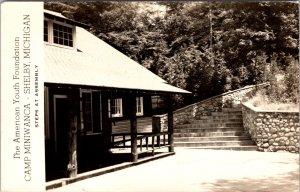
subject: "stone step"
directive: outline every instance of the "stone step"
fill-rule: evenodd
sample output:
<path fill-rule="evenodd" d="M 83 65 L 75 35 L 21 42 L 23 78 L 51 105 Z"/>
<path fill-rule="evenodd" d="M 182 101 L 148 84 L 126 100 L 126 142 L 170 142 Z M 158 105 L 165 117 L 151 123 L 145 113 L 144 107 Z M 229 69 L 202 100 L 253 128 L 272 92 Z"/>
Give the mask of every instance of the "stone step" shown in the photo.
<path fill-rule="evenodd" d="M 238 115 L 230 115 L 222 114 L 224 115 L 213 116 L 209 116 L 211 117 L 207 119 L 243 119 L 243 118 L 242 114 Z"/>
<path fill-rule="evenodd" d="M 242 112 L 241 108 L 223 108 L 221 112 L 213 112 L 208 116 L 201 116 L 200 119 L 192 121 L 193 122 L 189 124 L 177 125 L 174 126 L 174 143 L 175 147 L 181 147 L 194 149 L 207 149 L 230 150 L 241 150 L 245 151 L 250 150 L 256 150 L 256 146 L 253 141 L 252 141 L 243 127 L 243 119 Z"/>
<path fill-rule="evenodd" d="M 174 137 L 174 142 L 196 142 L 213 141 L 242 141 L 249 140 L 249 137 L 245 136 L 217 136 L 215 137 Z"/>
<path fill-rule="evenodd" d="M 243 131 L 243 128 L 239 127 L 220 127 L 216 128 L 194 128 L 178 129 L 174 129 L 174 133 L 195 133 L 212 132 L 226 132 L 239 131 Z"/>
<path fill-rule="evenodd" d="M 245 131 L 229 131 L 225 132 L 206 132 L 190 133 L 174 133 L 174 138 L 177 137 L 208 137 L 212 136 L 210 137 L 221 136 L 246 136 L 247 134 L 247 132 Z"/>
<path fill-rule="evenodd" d="M 239 122 L 235 122 L 237 123 L 213 123 L 191 124 L 178 125 L 174 126 L 174 129 L 182 129 L 197 128 L 201 129 L 202 128 L 220 128 L 224 127 L 231 128 L 236 127 L 234 128 L 239 128 L 243 127 L 243 123 Z"/>
<path fill-rule="evenodd" d="M 242 108 L 240 107 L 236 107 L 238 108 L 222 108 L 222 112 L 229 112 L 242 111 Z"/>
<path fill-rule="evenodd" d="M 228 150 L 245 151 L 257 151 L 257 147 L 254 145 L 251 145 L 247 146 L 214 146 L 198 147 L 175 147 L 178 148 L 194 149 L 205 150 Z"/>
<path fill-rule="evenodd" d="M 174 142 L 174 146 L 177 147 L 200 147 L 223 146 L 249 146 L 254 145 L 254 142 L 251 140 L 246 140 L 242 141 L 210 141 L 192 142 Z"/>
<path fill-rule="evenodd" d="M 216 119 L 210 119 L 196 120 L 192 121 L 191 125 L 192 124 L 196 124 L 211 123 L 238 123 L 236 122 L 241 123 L 243 122 L 243 119 L 239 118 L 241 119 L 231 119 L 223 118 L 220 118 Z"/>
<path fill-rule="evenodd" d="M 242 111 L 231 111 L 233 112 L 227 111 L 229 112 L 211 112 L 211 116 L 224 116 L 228 115 L 226 116 L 231 115 L 229 116 L 234 115 L 242 115 Z"/>
<path fill-rule="evenodd" d="M 242 114 L 237 115 L 223 114 L 219 114 L 221 115 L 211 116 L 201 116 L 199 120 L 212 119 L 240 119 L 244 118 L 242 116 Z"/>

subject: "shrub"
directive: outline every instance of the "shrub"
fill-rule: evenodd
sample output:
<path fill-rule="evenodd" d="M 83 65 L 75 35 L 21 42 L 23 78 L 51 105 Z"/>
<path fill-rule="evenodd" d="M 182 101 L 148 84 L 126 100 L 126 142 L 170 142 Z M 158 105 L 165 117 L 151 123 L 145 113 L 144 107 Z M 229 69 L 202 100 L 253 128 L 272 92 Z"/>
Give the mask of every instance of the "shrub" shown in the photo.
<path fill-rule="evenodd" d="M 286 100 L 285 91 L 285 87 L 284 82 L 282 78 L 284 72 L 278 68 L 278 66 L 276 62 L 272 62 L 268 71 L 266 71 L 266 76 L 270 84 L 270 85 L 266 90 L 265 94 L 268 96 L 270 102 L 284 102 L 285 98 Z"/>
<path fill-rule="evenodd" d="M 299 62 L 295 60 L 292 60 L 286 69 L 286 72 L 284 77 L 285 91 L 287 99 L 288 102 L 299 103 Z"/>
<path fill-rule="evenodd" d="M 299 64 L 297 60 L 293 59 L 289 63 L 285 70 L 279 68 L 277 62 L 272 61 L 270 67 L 265 72 L 265 77 L 269 82 L 270 86 L 262 90 L 257 91 L 253 97 L 248 101 L 251 104 L 255 107 L 262 109 L 269 110 L 298 110 L 299 106 Z"/>

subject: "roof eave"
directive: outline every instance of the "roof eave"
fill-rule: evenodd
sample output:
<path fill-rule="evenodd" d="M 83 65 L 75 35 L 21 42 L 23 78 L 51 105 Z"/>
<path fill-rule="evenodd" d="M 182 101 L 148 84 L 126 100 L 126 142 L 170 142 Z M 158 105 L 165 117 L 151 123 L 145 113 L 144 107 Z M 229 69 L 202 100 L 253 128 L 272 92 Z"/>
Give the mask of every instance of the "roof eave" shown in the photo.
<path fill-rule="evenodd" d="M 92 26 L 90 25 L 85 24 L 77 21 L 66 18 L 61 17 L 45 12 L 44 11 L 44 16 L 49 19 L 53 19 L 52 20 L 61 22 L 72 25 L 78 26 L 83 28 L 86 29 L 92 28 Z"/>
<path fill-rule="evenodd" d="M 89 88 L 103 90 L 120 90 L 129 92 L 133 91 L 138 92 L 142 92 L 154 94 L 191 94 L 191 92 L 175 87 L 179 90 L 170 91 L 164 90 L 157 90 L 143 89 L 120 87 L 101 86 L 92 85 L 74 84 L 66 83 L 48 82 L 46 81 L 44 82 L 46 86 L 52 85 L 62 87 L 72 87 L 85 88 Z M 170 84 L 169 86 L 171 86 Z"/>

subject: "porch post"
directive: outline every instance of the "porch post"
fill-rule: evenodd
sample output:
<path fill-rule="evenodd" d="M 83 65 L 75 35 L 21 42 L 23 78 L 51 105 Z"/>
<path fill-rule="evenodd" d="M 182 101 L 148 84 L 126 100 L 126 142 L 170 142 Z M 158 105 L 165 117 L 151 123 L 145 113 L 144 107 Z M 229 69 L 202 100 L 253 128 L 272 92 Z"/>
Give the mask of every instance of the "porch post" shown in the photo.
<path fill-rule="evenodd" d="M 68 157 L 69 161 L 67 166 L 68 176 L 71 178 L 73 178 L 77 176 L 78 167 L 77 166 L 77 127 L 78 123 L 77 118 L 78 100 L 79 92 L 75 91 L 71 91 L 71 94 L 69 94 L 70 98 L 69 102 L 70 106 L 70 110 L 68 122 L 68 147 L 69 145 L 68 150 L 69 152 Z"/>
<path fill-rule="evenodd" d="M 136 110 L 136 99 L 135 95 L 129 95 L 130 115 L 130 121 L 131 139 L 131 148 L 132 160 L 133 162 L 137 162 L 138 158 L 137 147 L 137 127 Z"/>
<path fill-rule="evenodd" d="M 104 153 L 105 158 L 108 158 L 110 152 L 109 152 L 111 148 L 111 143 L 112 125 L 111 120 L 109 116 L 108 105 L 108 100 L 111 99 L 109 95 L 111 94 L 108 92 L 103 92 L 101 96 L 102 98 L 102 118 L 103 136 L 103 144 L 102 148 Z"/>
<path fill-rule="evenodd" d="M 173 114 L 172 99 L 171 95 L 168 95 L 167 98 L 167 102 L 168 118 L 168 133 L 169 131 L 168 140 L 168 144 L 170 145 L 169 148 L 169 152 L 174 152 L 174 146 L 173 131 L 174 133 L 173 126 Z"/>

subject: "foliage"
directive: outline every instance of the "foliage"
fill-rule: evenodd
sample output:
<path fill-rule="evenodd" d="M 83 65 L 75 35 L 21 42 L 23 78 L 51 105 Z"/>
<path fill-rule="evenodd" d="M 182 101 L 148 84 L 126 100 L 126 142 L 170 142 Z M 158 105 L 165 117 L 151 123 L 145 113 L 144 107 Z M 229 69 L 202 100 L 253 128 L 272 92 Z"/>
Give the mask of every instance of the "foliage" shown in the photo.
<path fill-rule="evenodd" d="M 266 88 L 257 92 L 250 100 L 250 102 L 253 106 L 258 107 L 262 109 L 271 109 L 269 108 L 275 109 L 277 104 L 277 109 L 295 109 L 299 107 L 299 86 L 298 81 L 299 83 L 299 65 L 298 61 L 292 59 L 287 67 L 285 71 L 279 68 L 279 64 L 273 60 L 268 68 L 265 73 L 266 76 L 269 81 L 270 85 Z"/>
<path fill-rule="evenodd" d="M 265 93 L 264 91 L 260 91 L 256 93 L 257 94 L 245 103 L 247 104 L 256 108 L 256 109 L 265 110 L 277 111 L 279 110 L 295 112 L 295 111 L 299 111 L 299 104 L 290 102 L 285 103 L 273 101 L 272 103 L 269 98 Z"/>
<path fill-rule="evenodd" d="M 294 60 L 293 59 L 289 65 L 288 64 L 284 78 L 285 89 L 286 97 L 288 102 L 299 103 L 299 65 L 298 61 Z"/>
<path fill-rule="evenodd" d="M 94 26 L 90 31 L 99 37 L 153 72 L 166 80 L 173 85 L 192 91 L 192 95 L 176 96 L 177 106 L 189 104 L 221 93 L 248 85 L 270 81 L 272 89 L 265 91 L 274 100 L 283 99 L 298 102 L 298 52 L 299 37 L 298 24 L 298 3 L 292 2 L 221 2 L 217 3 L 205 2 L 107 2 L 95 2 L 45 3 L 45 7 L 52 10 L 62 12 L 65 16 Z M 276 83 L 274 74 L 286 74 L 281 84 Z"/>

